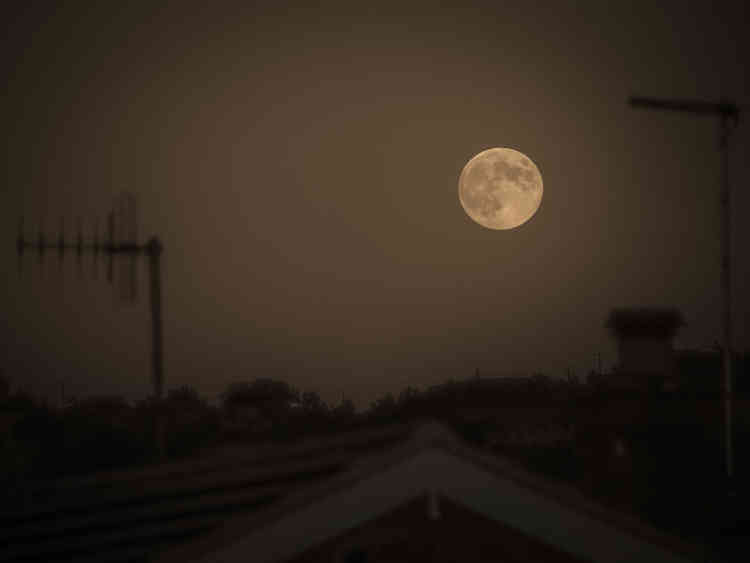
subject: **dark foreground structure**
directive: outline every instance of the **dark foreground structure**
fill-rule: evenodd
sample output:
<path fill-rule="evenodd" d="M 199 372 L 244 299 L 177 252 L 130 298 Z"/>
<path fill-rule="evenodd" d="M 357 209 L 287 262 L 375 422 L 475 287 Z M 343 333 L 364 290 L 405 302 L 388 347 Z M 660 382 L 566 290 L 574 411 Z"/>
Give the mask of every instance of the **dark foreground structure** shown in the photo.
<path fill-rule="evenodd" d="M 321 410 L 311 395 L 306 400 L 308 415 L 292 409 L 275 410 L 292 396 L 283 384 L 273 409 L 228 402 L 220 413 L 207 408 L 190 393 L 178 393 L 162 406 L 171 418 L 169 452 L 192 457 L 146 466 L 115 466 L 84 477 L 67 473 L 41 472 L 19 476 L 7 503 L 0 503 L 0 561 L 190 562 L 279 561 L 297 562 L 450 561 L 743 561 L 740 550 L 750 530 L 750 522 L 744 512 L 746 485 L 738 479 L 735 498 L 728 498 L 723 469 L 720 359 L 714 350 L 675 351 L 671 342 L 682 320 L 674 310 L 615 310 L 606 322 L 618 342 L 619 362 L 611 374 L 592 373 L 586 385 L 573 377 L 558 381 L 540 374 L 530 377 L 472 377 L 374 402 L 367 415 Z M 23 416 L 23 410 L 6 410 L 6 438 L 20 439 L 33 428 L 48 432 L 77 421 L 90 431 L 98 418 L 82 404 L 79 415 Z M 60 465 L 75 452 L 84 453 L 89 472 L 98 458 L 106 458 L 106 440 L 83 441 L 79 449 L 52 448 L 37 465 Z M 747 476 L 750 404 L 746 395 L 739 395 L 736 424 L 738 477 Z M 95 403 L 114 424 L 135 418 L 145 435 L 158 408 Z M 182 440 L 191 437 L 206 448 L 181 450 Z M 258 399 L 251 385 L 234 398 Z M 81 435 L 59 433 L 62 444 Z M 123 448 L 115 432 L 103 436 Z"/>
<path fill-rule="evenodd" d="M 285 446 L 237 447 L 215 452 L 211 458 L 51 483 L 36 491 L 35 499 L 23 513 L 2 514 L 0 561 L 180 562 L 197 561 L 247 562 L 444 561 L 705 561 L 707 549 L 662 533 L 634 518 L 593 503 L 573 488 L 531 474 L 509 460 L 471 446 L 439 422 L 424 421 L 359 430 Z"/>

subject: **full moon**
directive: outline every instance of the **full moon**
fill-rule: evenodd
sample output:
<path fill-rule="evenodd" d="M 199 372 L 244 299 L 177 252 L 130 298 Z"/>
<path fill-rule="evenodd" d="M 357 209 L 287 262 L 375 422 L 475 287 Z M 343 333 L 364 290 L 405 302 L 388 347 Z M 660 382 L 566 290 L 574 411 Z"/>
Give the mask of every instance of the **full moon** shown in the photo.
<path fill-rule="evenodd" d="M 543 184 L 541 175 L 535 164 L 525 154 L 509 148 L 491 148 L 481 152 L 470 159 L 461 172 L 458 188 L 460 202 L 469 217 L 479 224 L 489 229 L 504 230 L 516 228 L 530 219 L 540 206 L 543 193 Z"/>

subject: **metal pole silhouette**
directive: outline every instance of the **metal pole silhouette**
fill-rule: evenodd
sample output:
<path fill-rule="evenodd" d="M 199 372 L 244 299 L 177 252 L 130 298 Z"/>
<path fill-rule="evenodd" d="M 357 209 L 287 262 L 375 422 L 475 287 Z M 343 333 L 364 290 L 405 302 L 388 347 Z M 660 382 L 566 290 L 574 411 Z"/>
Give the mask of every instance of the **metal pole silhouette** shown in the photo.
<path fill-rule="evenodd" d="M 162 338 L 161 297 L 160 259 L 163 248 L 158 238 L 152 237 L 146 245 L 146 250 L 149 260 L 150 282 L 150 300 L 152 320 L 152 373 L 155 397 L 161 400 L 163 393 L 163 371 Z"/>
<path fill-rule="evenodd" d="M 725 461 L 727 477 L 732 488 L 733 466 L 732 416 L 732 364 L 731 287 L 730 267 L 731 253 L 731 233 L 730 194 L 728 160 L 729 136 L 739 122 L 739 109 L 734 103 L 723 101 L 717 103 L 688 100 L 668 100 L 638 97 L 630 97 L 629 104 L 634 107 L 683 112 L 699 115 L 711 115 L 718 116 L 720 121 L 720 131 L 719 144 L 721 155 L 721 178 L 720 195 L 721 217 L 721 244 L 722 334 L 723 368 L 725 395 Z"/>
<path fill-rule="evenodd" d="M 134 242 L 115 243 L 114 215 L 112 211 L 108 216 L 108 239 L 106 244 L 101 245 L 98 238 L 98 225 L 95 230 L 93 243 L 85 244 L 79 228 L 76 244 L 65 244 L 62 231 L 56 243 L 47 242 L 40 228 L 37 243 L 27 241 L 24 236 L 23 217 L 20 221 L 17 242 L 17 249 L 19 260 L 19 276 L 22 270 L 22 259 L 26 249 L 36 249 L 39 254 L 39 261 L 43 260 L 45 250 L 57 248 L 61 261 L 65 249 L 74 249 L 80 259 L 84 251 L 92 251 L 96 273 L 96 260 L 100 251 L 108 255 L 107 276 L 109 283 L 113 282 L 113 262 L 116 255 L 133 259 L 140 255 L 148 257 L 150 276 L 150 302 L 152 326 L 152 380 L 155 399 L 161 399 L 163 395 L 163 363 L 161 297 L 161 281 L 160 262 L 163 246 L 158 237 L 151 237 L 146 244 L 140 245 Z M 126 295 L 131 300 L 136 294 L 132 291 Z"/>

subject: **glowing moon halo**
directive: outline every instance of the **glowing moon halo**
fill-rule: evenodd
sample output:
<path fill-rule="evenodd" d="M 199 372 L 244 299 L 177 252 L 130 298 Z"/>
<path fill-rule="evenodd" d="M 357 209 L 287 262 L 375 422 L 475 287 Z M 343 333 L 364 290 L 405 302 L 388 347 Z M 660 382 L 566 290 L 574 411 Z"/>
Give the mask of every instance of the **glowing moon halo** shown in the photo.
<path fill-rule="evenodd" d="M 459 199 L 467 215 L 477 223 L 489 229 L 504 230 L 516 228 L 526 222 L 535 214 L 541 203 L 543 192 L 543 184 L 541 174 L 533 161 L 521 152 L 508 148 L 492 148 L 480 152 L 468 161 L 461 172 L 458 185 Z"/>

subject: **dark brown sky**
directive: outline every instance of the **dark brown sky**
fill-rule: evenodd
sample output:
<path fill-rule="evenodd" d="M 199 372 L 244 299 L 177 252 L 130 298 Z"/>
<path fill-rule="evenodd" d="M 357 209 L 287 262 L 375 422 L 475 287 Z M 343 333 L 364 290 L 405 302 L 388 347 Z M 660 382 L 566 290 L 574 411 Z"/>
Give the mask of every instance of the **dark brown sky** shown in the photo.
<path fill-rule="evenodd" d="M 23 277 L 17 276 L 14 244 L 18 217 L 25 214 L 30 235 L 39 223 L 56 236 L 60 216 L 83 216 L 87 235 L 94 217 L 103 218 L 117 192 L 126 188 L 139 196 L 141 238 L 157 233 L 164 242 L 166 388 L 189 383 L 210 396 L 237 378 L 269 375 L 338 400 L 343 392 L 363 406 L 377 393 L 467 376 L 476 368 L 499 372 L 539 370 L 560 376 L 569 365 L 583 375 L 600 350 L 606 368 L 615 360 L 613 346 L 601 325 L 611 306 L 659 305 L 680 307 L 688 322 L 677 345 L 702 346 L 719 339 L 717 126 L 714 120 L 632 110 L 625 103 L 630 94 L 711 99 L 727 96 L 747 106 L 750 88 L 744 54 L 750 52 L 743 3 L 703 3 L 687 10 L 685 2 L 612 5 L 598 1 L 567 8 L 517 2 L 416 8 L 407 2 L 326 8 L 248 7 L 225 9 L 211 3 L 192 8 L 144 11 L 123 7 L 5 15 L 3 125 L 7 146 L 1 207 L 4 268 L 2 366 L 15 384 L 48 393 L 63 376 L 72 394 L 122 393 L 136 399 L 149 393 L 149 320 L 144 267 L 138 305 L 120 306 L 102 277 L 92 281 L 90 257 L 80 280 L 70 255 L 60 271 L 54 255 L 41 267 L 27 259 Z M 457 178 L 469 157 L 490 146 L 509 146 L 530 155 L 544 176 L 543 205 L 532 220 L 512 232 L 484 230 L 466 216 L 457 198 Z M 735 134 L 732 155 L 735 248 L 747 234 L 749 134 L 746 122 Z M 735 326 L 739 348 L 748 347 L 747 253 L 735 253 Z"/>

